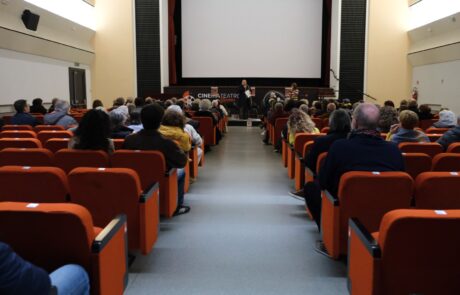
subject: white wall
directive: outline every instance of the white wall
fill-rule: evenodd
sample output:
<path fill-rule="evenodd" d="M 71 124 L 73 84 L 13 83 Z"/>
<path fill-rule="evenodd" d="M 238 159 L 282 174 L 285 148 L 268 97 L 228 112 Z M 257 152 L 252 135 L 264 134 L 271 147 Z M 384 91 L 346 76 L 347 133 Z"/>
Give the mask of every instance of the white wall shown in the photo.
<path fill-rule="evenodd" d="M 168 43 L 169 37 L 169 33 L 168 10 L 169 12 L 168 0 L 160 0 L 160 47 L 161 69 L 161 92 L 163 93 L 165 87 L 169 86 L 169 48 Z"/>
<path fill-rule="evenodd" d="M 419 103 L 422 104 L 426 103 L 439 104 L 449 108 L 458 115 L 460 115 L 460 60 L 450 62 L 413 67 L 413 85 L 417 87 L 419 92 Z"/>
<path fill-rule="evenodd" d="M 16 52 L 0 48 L 0 112 L 7 112 L 12 111 L 12 103 L 18 99 L 26 99 L 30 104 L 33 98 L 40 97 L 46 102 L 50 102 L 52 98 L 57 97 L 65 100 L 69 100 L 70 91 L 69 88 L 69 77 L 68 68 L 72 67 L 86 69 L 87 102 L 91 104 L 91 76 L 89 66 L 82 65 L 77 67 L 72 63 L 43 57 Z"/>

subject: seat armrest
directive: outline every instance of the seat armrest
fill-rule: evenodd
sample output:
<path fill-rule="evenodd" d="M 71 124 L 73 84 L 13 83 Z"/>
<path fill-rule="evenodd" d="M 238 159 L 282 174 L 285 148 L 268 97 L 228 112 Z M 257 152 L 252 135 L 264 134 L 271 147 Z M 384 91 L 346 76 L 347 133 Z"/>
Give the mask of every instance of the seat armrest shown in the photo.
<path fill-rule="evenodd" d="M 324 194 L 329 201 L 335 206 L 339 206 L 339 199 L 331 194 L 331 193 L 326 190 L 325 189 Z"/>
<path fill-rule="evenodd" d="M 295 151 L 295 155 L 297 159 L 298 158 L 301 162 L 303 162 L 303 158 L 304 159 L 302 154 L 299 153 Z"/>
<path fill-rule="evenodd" d="M 97 236 L 93 242 L 92 247 L 92 252 L 95 253 L 100 253 L 104 248 L 110 241 L 115 234 L 124 226 L 126 225 L 127 218 L 125 214 L 120 214 L 109 223 Z"/>
<path fill-rule="evenodd" d="M 159 190 L 159 182 L 155 182 L 145 190 L 144 190 L 139 199 L 140 204 L 141 203 L 145 203 L 152 197 L 154 192 Z"/>
<path fill-rule="evenodd" d="M 307 166 L 306 171 L 307 175 L 309 175 L 313 180 L 316 176 L 315 173 L 309 168 Z"/>
<path fill-rule="evenodd" d="M 350 218 L 349 221 L 349 225 L 350 229 L 356 233 L 356 235 L 365 247 L 369 253 L 373 258 L 381 258 L 381 249 L 377 242 L 373 237 L 370 232 L 366 229 L 362 223 L 360 223 L 358 219 L 354 218 Z"/>
<path fill-rule="evenodd" d="M 165 174 L 166 177 L 173 175 L 176 171 L 178 169 L 174 168 L 172 168 L 168 170 Z"/>

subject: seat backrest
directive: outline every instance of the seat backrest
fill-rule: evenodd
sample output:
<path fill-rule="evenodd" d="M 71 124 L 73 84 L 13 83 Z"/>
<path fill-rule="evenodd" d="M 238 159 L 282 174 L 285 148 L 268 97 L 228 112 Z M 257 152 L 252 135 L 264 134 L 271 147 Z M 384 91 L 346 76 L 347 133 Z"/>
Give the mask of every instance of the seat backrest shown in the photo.
<path fill-rule="evenodd" d="M 112 139 L 114 144 L 115 149 L 117 150 L 122 149 L 122 147 L 124 143 L 125 140 L 123 139 Z"/>
<path fill-rule="evenodd" d="M 405 172 L 407 173 L 415 180 L 417 176 L 421 173 L 431 171 L 432 161 L 431 157 L 426 154 L 422 153 L 402 153 L 405 164 Z"/>
<path fill-rule="evenodd" d="M 321 129 L 328 126 L 328 123 L 327 125 L 323 125 L 323 120 L 320 118 L 311 118 L 312 120 L 315 124 L 316 128 Z"/>
<path fill-rule="evenodd" d="M 324 152 L 320 154 L 317 159 L 316 168 L 316 174 L 318 174 L 319 173 L 321 169 L 324 164 L 328 154 L 327 152 Z"/>
<path fill-rule="evenodd" d="M 67 149 L 70 141 L 70 138 L 52 138 L 48 140 L 45 142 L 44 147 L 54 153 L 55 153 L 60 150 L 65 149 Z"/>
<path fill-rule="evenodd" d="M 281 134 L 288 121 L 288 118 L 277 118 L 275 122 L 274 131 L 274 144 L 276 145 L 281 138 Z"/>
<path fill-rule="evenodd" d="M 321 129 L 321 133 L 325 133 L 326 134 L 330 131 L 330 127 L 325 127 Z"/>
<path fill-rule="evenodd" d="M 55 155 L 55 160 L 56 166 L 62 168 L 66 173 L 70 173 L 74 169 L 80 167 L 95 167 L 93 168 L 110 167 L 109 158 L 108 154 L 104 151 L 94 150 L 86 150 L 66 149 L 62 149 L 57 151 Z"/>
<path fill-rule="evenodd" d="M 433 158 L 432 171 L 447 172 L 456 171 L 460 171 L 460 154 L 454 153 L 442 153 L 437 155 Z"/>
<path fill-rule="evenodd" d="M 427 120 L 420 120 L 419 125 L 421 129 L 425 130 L 430 128 L 435 123 L 439 120 L 437 119 L 429 119 Z"/>
<path fill-rule="evenodd" d="M 0 202 L 0 240 L 10 245 L 13 250 L 24 259 L 50 272 L 64 265 L 72 263 L 80 265 L 90 272 L 91 244 L 95 237 L 91 215 L 84 207 L 74 204 L 40 204 Z"/>
<path fill-rule="evenodd" d="M 6 115 L 2 117 L 2 118 L 4 122 L 4 124 L 8 124 L 6 125 L 10 124 L 11 120 L 13 116 L 11 115 Z"/>
<path fill-rule="evenodd" d="M 460 260 L 460 234 L 460 210 L 443 211 L 423 210 L 395 210 L 385 215 L 380 226 L 378 242 L 382 250 L 381 267 L 381 294 L 457 294 L 459 290 L 458 271 L 458 266 L 456 262 Z"/>
<path fill-rule="evenodd" d="M 347 231 L 349 218 L 358 218 L 367 229 L 371 232 L 377 231 L 379 227 L 382 217 L 389 211 L 397 209 L 410 208 L 413 191 L 413 179 L 406 172 L 361 172 L 347 172 L 341 177 L 338 191 L 340 219 L 340 244 L 346 249 L 348 236 Z"/>
<path fill-rule="evenodd" d="M 307 142 L 312 141 L 318 137 L 321 136 L 325 135 L 320 133 L 319 134 L 303 133 L 298 133 L 295 135 L 294 148 L 294 149 L 297 153 L 302 155 L 303 154 L 304 146 Z"/>
<path fill-rule="evenodd" d="M 40 131 L 37 135 L 38 139 L 42 142 L 43 146 L 47 141 L 48 140 L 52 138 L 71 138 L 73 135 L 73 133 L 69 131 L 62 131 L 53 130 L 49 131 Z"/>
<path fill-rule="evenodd" d="M 0 166 L 40 166 L 44 167 L 49 166 L 54 166 L 54 154 L 48 150 L 43 148 L 34 148 L 30 149 L 18 148 L 7 148 L 0 151 Z"/>
<path fill-rule="evenodd" d="M 93 216 L 94 224 L 100 227 L 104 227 L 114 218 L 120 214 L 127 214 L 128 229 L 130 244 L 136 241 L 135 237 L 139 237 L 139 199 L 142 191 L 139 179 L 137 174 L 134 170 L 125 168 L 75 168 L 69 175 L 69 179 L 71 195 L 71 201 L 81 205 L 88 209 Z"/>
<path fill-rule="evenodd" d="M 447 151 L 447 153 L 460 153 L 460 142 L 454 142 L 456 143 L 451 143 L 448 148 Z"/>
<path fill-rule="evenodd" d="M 415 202 L 416 208 L 423 209 L 460 209 L 460 200 L 458 193 L 460 190 L 460 177 L 458 172 L 428 172 L 420 174 L 416 179 L 415 184 Z"/>
<path fill-rule="evenodd" d="M 444 135 L 442 134 L 427 134 L 428 139 L 429 137 L 430 142 L 438 142 L 436 141 Z"/>
<path fill-rule="evenodd" d="M 214 143 L 214 135 L 215 137 L 213 122 L 212 118 L 208 117 L 193 117 L 193 119 L 200 122 L 198 129 L 198 131 L 203 138 L 206 145 L 213 145 Z"/>
<path fill-rule="evenodd" d="M 63 126 L 59 125 L 38 125 L 34 127 L 35 131 L 38 133 L 42 131 L 54 131 L 52 130 L 59 131 L 65 131 L 65 128 Z"/>
<path fill-rule="evenodd" d="M 420 143 L 404 142 L 399 144 L 399 148 L 402 152 L 407 153 L 424 153 L 428 155 L 432 158 L 438 154 L 443 152 L 443 149 L 441 145 L 437 143 Z"/>
<path fill-rule="evenodd" d="M 37 138 L 37 136 L 34 131 L 26 130 L 6 130 L 1 132 L 0 133 L 0 138 Z"/>
<path fill-rule="evenodd" d="M 27 202 L 50 203 L 59 203 L 66 202 L 69 193 L 69 189 L 67 177 L 64 171 L 59 168 L 53 167 L 41 167 L 19 166 L 4 166 L 0 168 L 0 197 L 0 201 Z"/>
<path fill-rule="evenodd" d="M 42 144 L 41 143 L 38 139 L 34 138 L 0 138 L 0 150 L 1 150 L 5 148 L 42 148 Z"/>
<path fill-rule="evenodd" d="M 426 129 L 426 132 L 424 133 L 431 134 L 442 134 L 448 131 L 450 129 L 448 128 L 438 128 L 433 127 Z"/>
<path fill-rule="evenodd" d="M 153 183 L 158 182 L 165 176 L 166 170 L 166 163 L 163 154 L 157 151 L 141 151 L 123 150 L 119 150 L 114 152 L 111 158 L 112 167 L 125 168 L 130 168 L 137 172 L 140 179 L 141 185 L 143 190 L 149 188 Z"/>
<path fill-rule="evenodd" d="M 4 125 L 2 128 L 3 131 L 8 130 L 20 130 L 33 131 L 33 130 L 32 126 L 28 125 Z"/>

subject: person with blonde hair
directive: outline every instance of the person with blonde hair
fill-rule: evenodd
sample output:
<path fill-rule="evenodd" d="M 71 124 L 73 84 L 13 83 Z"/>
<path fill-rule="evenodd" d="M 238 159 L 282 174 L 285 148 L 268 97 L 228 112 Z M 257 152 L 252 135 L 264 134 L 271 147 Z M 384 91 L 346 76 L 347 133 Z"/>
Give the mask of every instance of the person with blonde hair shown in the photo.
<path fill-rule="evenodd" d="M 187 152 L 191 150 L 191 140 L 189 135 L 184 129 L 186 124 L 186 120 L 184 115 L 180 112 L 176 111 L 170 107 L 165 111 L 159 131 L 164 137 L 169 139 L 175 141 L 184 152 Z"/>
<path fill-rule="evenodd" d="M 429 138 L 421 131 L 414 129 L 418 126 L 419 120 L 417 115 L 414 111 L 406 110 L 400 113 L 399 118 L 400 123 L 396 125 L 392 126 L 391 130 L 387 137 L 387 140 L 397 143 L 406 142 L 430 142 Z"/>
<path fill-rule="evenodd" d="M 315 123 L 311 120 L 310 116 L 304 112 L 298 109 L 293 109 L 291 114 L 288 120 L 288 136 L 290 145 L 294 144 L 295 136 L 298 133 L 320 133 L 318 129 L 315 127 Z"/>

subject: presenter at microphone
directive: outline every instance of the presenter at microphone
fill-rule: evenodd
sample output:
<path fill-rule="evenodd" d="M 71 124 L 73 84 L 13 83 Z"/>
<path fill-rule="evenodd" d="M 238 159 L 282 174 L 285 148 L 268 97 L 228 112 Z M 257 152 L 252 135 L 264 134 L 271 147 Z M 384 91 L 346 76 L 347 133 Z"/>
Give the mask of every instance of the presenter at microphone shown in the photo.
<path fill-rule="evenodd" d="M 240 86 L 239 85 L 238 98 L 239 115 L 240 119 L 248 119 L 249 108 L 251 95 L 251 91 L 249 86 L 246 80 L 242 80 L 242 82 Z"/>

